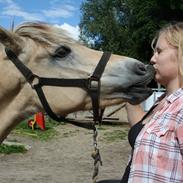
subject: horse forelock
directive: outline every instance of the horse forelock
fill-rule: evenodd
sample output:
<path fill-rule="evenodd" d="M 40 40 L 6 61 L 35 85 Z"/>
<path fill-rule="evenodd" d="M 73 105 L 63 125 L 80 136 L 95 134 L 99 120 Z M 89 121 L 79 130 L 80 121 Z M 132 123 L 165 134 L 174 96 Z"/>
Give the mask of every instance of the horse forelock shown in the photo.
<path fill-rule="evenodd" d="M 52 25 L 44 23 L 36 23 L 28 22 L 30 23 L 25 23 L 20 25 L 16 28 L 15 28 L 14 32 L 20 36 L 25 37 L 27 37 L 35 41 L 45 45 L 45 44 L 49 46 L 52 45 L 58 45 L 61 43 L 70 43 L 77 42 L 70 37 L 69 38 L 69 34 L 67 31 Z"/>

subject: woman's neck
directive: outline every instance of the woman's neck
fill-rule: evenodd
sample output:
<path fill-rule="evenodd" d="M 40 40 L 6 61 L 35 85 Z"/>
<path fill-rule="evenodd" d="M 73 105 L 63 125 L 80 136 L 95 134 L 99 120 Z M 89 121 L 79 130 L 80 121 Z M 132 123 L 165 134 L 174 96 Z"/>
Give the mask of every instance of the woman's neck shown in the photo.
<path fill-rule="evenodd" d="M 175 80 L 167 84 L 167 86 L 165 86 L 166 90 L 166 96 L 168 96 L 179 89 L 179 88 L 183 88 L 183 79 L 179 80 L 181 79 L 175 79 Z"/>

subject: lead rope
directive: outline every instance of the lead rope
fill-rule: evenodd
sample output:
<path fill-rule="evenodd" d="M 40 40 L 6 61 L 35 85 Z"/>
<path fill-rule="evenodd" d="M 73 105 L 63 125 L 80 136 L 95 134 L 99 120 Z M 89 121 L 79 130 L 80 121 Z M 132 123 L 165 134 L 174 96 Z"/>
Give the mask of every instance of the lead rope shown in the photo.
<path fill-rule="evenodd" d="M 94 160 L 94 170 L 92 178 L 93 182 L 93 183 L 97 183 L 96 182 L 98 175 L 99 169 L 99 165 L 103 166 L 102 165 L 102 162 L 99 150 L 97 146 L 97 140 L 98 132 L 96 128 L 96 121 L 100 122 L 99 123 L 99 125 L 101 125 L 102 117 L 104 110 L 104 109 L 100 111 L 101 113 L 99 114 L 99 103 L 100 85 L 100 79 L 102 75 L 106 65 L 111 55 L 111 53 L 109 52 L 104 52 L 99 62 L 101 64 L 98 64 L 94 71 L 94 72 L 90 78 L 90 94 L 91 96 L 94 95 L 94 97 L 92 97 L 92 104 L 93 108 L 96 107 L 96 108 L 97 109 L 93 110 L 94 114 L 94 118 L 93 133 L 93 140 L 94 150 L 91 156 Z M 98 86 L 96 89 L 96 85 Z M 98 102 L 95 101 L 99 100 L 98 101 Z M 97 98 L 96 96 L 97 93 Z"/>
<path fill-rule="evenodd" d="M 92 179 L 93 180 L 92 183 L 96 183 L 97 177 L 98 179 L 99 168 L 100 164 L 102 167 L 102 162 L 99 150 L 97 146 L 99 145 L 97 143 L 98 131 L 94 123 L 93 134 L 93 142 L 94 150 L 91 155 L 94 160 L 94 167 Z"/>

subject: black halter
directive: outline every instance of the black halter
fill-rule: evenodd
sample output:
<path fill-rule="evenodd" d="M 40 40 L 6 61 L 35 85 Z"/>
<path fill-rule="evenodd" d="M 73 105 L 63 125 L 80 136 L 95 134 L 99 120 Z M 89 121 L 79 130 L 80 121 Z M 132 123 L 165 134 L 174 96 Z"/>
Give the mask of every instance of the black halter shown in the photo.
<path fill-rule="evenodd" d="M 5 48 L 5 53 L 6 51 L 7 56 L 14 64 L 17 68 L 22 74 L 24 76 L 31 86 L 36 91 L 39 98 L 47 114 L 54 120 L 58 121 L 58 122 L 67 120 L 63 116 L 59 116 L 53 112 L 46 98 L 42 89 L 43 86 L 47 86 L 74 87 L 78 87 L 82 88 L 87 91 L 90 96 L 92 101 L 93 113 L 93 120 L 100 123 L 101 121 L 102 116 L 103 112 L 104 111 L 99 108 L 100 90 L 100 79 L 102 75 L 106 65 L 112 53 L 108 52 L 104 52 L 98 64 L 93 73 L 89 78 L 83 79 L 68 79 L 56 78 L 52 78 L 38 77 L 40 76 L 34 74 L 31 70 L 22 63 L 17 56 L 11 49 L 7 48 Z"/>

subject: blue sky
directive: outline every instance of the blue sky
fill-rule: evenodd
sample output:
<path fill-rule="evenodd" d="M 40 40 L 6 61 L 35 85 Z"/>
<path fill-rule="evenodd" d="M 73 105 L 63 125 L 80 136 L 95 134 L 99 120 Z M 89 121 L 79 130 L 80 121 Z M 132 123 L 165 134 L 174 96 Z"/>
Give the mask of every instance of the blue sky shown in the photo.
<path fill-rule="evenodd" d="M 77 37 L 77 36 L 79 29 L 78 25 L 80 21 L 80 7 L 81 3 L 85 0 L 0 0 L 0 26 L 1 26 L 10 30 L 13 19 L 14 21 L 15 27 L 16 25 L 25 21 L 34 21 L 36 20 L 58 25 L 59 26 L 69 31 L 73 34 L 73 37 Z"/>

